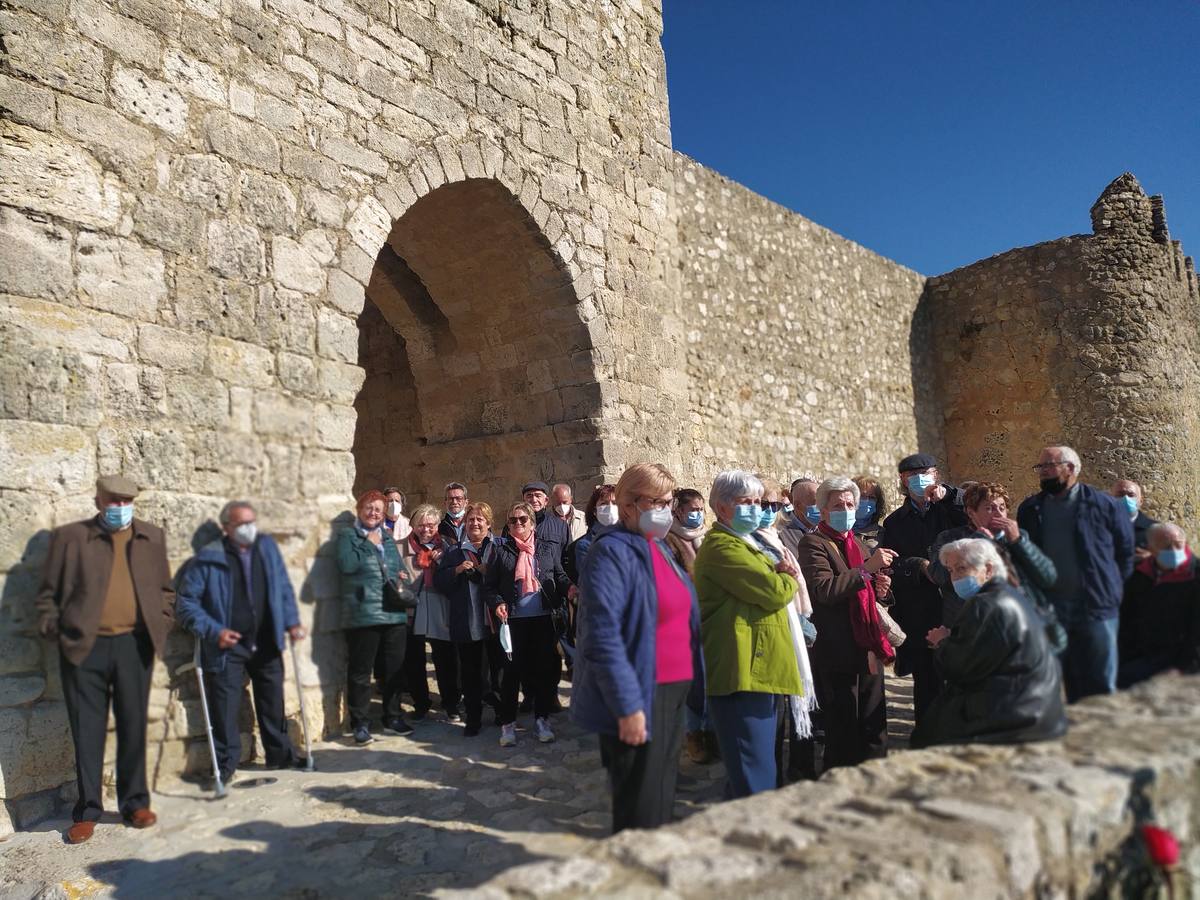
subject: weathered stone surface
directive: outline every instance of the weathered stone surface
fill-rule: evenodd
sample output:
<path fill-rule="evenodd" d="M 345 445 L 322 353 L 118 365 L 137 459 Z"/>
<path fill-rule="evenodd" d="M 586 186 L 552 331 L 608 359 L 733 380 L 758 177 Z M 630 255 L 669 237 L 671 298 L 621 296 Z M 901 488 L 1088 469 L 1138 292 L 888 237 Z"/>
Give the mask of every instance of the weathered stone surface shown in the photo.
<path fill-rule="evenodd" d="M 325 273 L 321 263 L 309 247 L 287 237 L 274 237 L 271 244 L 272 272 L 275 281 L 283 287 L 309 294 L 321 293 L 325 286 Z"/>
<path fill-rule="evenodd" d="M 239 184 L 239 193 L 242 212 L 264 227 L 281 231 L 288 230 L 294 223 L 297 210 L 297 202 L 290 188 L 284 183 L 276 179 L 250 171 L 241 173 Z"/>
<path fill-rule="evenodd" d="M 232 278 L 255 279 L 265 271 L 265 263 L 263 242 L 257 229 L 252 225 L 230 220 L 211 220 L 208 225 L 208 265 L 222 275 Z"/>
<path fill-rule="evenodd" d="M 278 143 L 269 130 L 260 125 L 246 121 L 223 111 L 213 110 L 204 117 L 204 131 L 210 148 L 217 154 L 230 160 L 271 172 L 280 170 L 280 153 Z"/>
<path fill-rule="evenodd" d="M 48 130 L 52 125 L 54 120 L 55 94 L 46 88 L 0 73 L 0 112 L 4 113 L 5 118 L 43 130 Z"/>
<path fill-rule="evenodd" d="M 274 380 L 274 357 L 270 350 L 248 343 L 214 336 L 209 342 L 209 373 L 228 383 L 258 387 L 270 387 Z"/>
<path fill-rule="evenodd" d="M 15 70 L 26 74 L 57 90 L 93 101 L 102 101 L 105 94 L 105 64 L 103 52 L 92 44 L 47 28 L 30 16 L 7 14 L 4 23 L 4 41 L 7 61 Z"/>
<path fill-rule="evenodd" d="M 77 240 L 76 253 L 78 264 L 80 298 L 85 305 L 133 318 L 154 320 L 159 304 L 167 295 L 164 261 L 160 251 L 146 248 L 137 241 L 89 232 L 81 232 Z"/>
<path fill-rule="evenodd" d="M 190 154 L 172 159 L 170 167 L 172 189 L 188 203 L 210 211 L 223 210 L 228 207 L 232 190 L 234 175 L 233 166 L 218 157 L 210 154 Z"/>
<path fill-rule="evenodd" d="M 48 491 L 85 491 L 94 489 L 95 473 L 94 443 L 83 429 L 72 427 L 5 419 L 0 421 L 0 487 Z"/>
<path fill-rule="evenodd" d="M 114 71 L 111 84 L 113 97 L 118 108 L 140 119 L 144 122 L 176 136 L 181 136 L 187 126 L 188 104 L 185 98 L 169 83 L 152 78 L 141 71 L 117 67 Z"/>
<path fill-rule="evenodd" d="M 74 283 L 72 267 L 72 236 L 67 230 L 49 222 L 34 220 L 10 208 L 0 208 L 0 279 L 0 292 L 61 300 L 71 293 Z"/>
<path fill-rule="evenodd" d="M 103 171 L 95 159 L 79 148 L 48 137 L 40 132 L 14 123 L 0 122 L 0 204 L 37 211 L 94 227 L 109 227 L 117 222 L 121 209 L 121 197 L 116 179 Z"/>

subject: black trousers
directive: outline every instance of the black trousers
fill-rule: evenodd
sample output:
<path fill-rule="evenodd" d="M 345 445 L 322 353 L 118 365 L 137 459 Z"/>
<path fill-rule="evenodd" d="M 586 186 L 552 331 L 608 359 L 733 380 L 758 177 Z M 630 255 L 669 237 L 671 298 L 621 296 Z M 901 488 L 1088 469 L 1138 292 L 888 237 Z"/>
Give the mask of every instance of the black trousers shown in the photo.
<path fill-rule="evenodd" d="M 685 717 L 684 708 L 691 681 L 656 685 L 650 729 L 651 740 L 639 747 L 623 743 L 617 736 L 601 734 L 599 738 L 602 764 L 608 770 L 612 795 L 612 827 L 614 834 L 626 828 L 652 828 L 667 824 L 672 820 L 680 755 L 684 733 Z"/>
<path fill-rule="evenodd" d="M 508 662 L 506 655 L 500 645 L 498 634 L 488 634 L 483 641 L 486 658 L 484 694 L 492 693 L 498 703 L 502 688 L 503 672 Z"/>
<path fill-rule="evenodd" d="M 376 663 L 377 655 L 382 654 L 384 675 L 382 704 L 384 722 L 401 715 L 400 699 L 407 644 L 407 624 L 371 626 L 346 630 L 348 648 L 347 699 L 352 729 L 368 724 L 371 695 L 371 676 Z"/>
<path fill-rule="evenodd" d="M 818 701 L 822 712 L 825 740 L 823 766 L 825 771 L 840 766 L 854 766 L 866 760 L 887 756 L 887 723 L 883 673 L 876 674 L 814 670 L 814 678 Z"/>
<path fill-rule="evenodd" d="M 422 635 L 416 635 L 409 630 L 403 666 L 403 680 L 409 692 L 414 708 L 418 710 L 427 710 L 432 706 L 427 675 L 426 638 Z"/>
<path fill-rule="evenodd" d="M 75 749 L 78 798 L 73 811 L 74 821 L 98 821 L 103 811 L 102 781 L 110 698 L 116 724 L 117 756 L 116 762 L 118 803 L 121 814 L 127 817 L 137 810 L 150 807 L 150 798 L 146 775 L 146 737 L 148 700 L 154 654 L 152 642 L 145 632 L 99 637 L 88 655 L 78 667 L 61 657 L 61 671 L 64 695 Z"/>
<path fill-rule="evenodd" d="M 914 716 L 914 724 L 920 723 L 926 711 L 941 691 L 944 683 L 943 677 L 936 665 L 932 650 L 926 647 L 914 658 L 912 665 Z M 923 634 L 917 637 L 924 643 Z"/>
<path fill-rule="evenodd" d="M 443 708 L 448 712 L 457 712 L 461 703 L 465 708 L 467 724 L 480 725 L 482 720 L 484 664 L 484 641 L 453 642 L 430 639 L 430 643 L 434 660 L 435 674 Z"/>
<path fill-rule="evenodd" d="M 513 648 L 513 659 L 503 671 L 499 720 L 502 725 L 514 722 L 516 718 L 518 693 L 521 688 L 533 698 L 535 717 L 548 717 L 553 709 L 561 662 L 557 649 L 557 635 L 549 614 L 525 618 L 508 618 Z"/>
<path fill-rule="evenodd" d="M 247 674 L 251 681 L 255 710 L 267 766 L 285 766 L 296 760 L 296 753 L 288 734 L 284 713 L 284 666 L 281 651 L 272 643 L 260 646 L 253 652 L 241 643 L 226 651 L 224 670 L 206 672 L 206 682 L 214 742 L 223 782 L 227 781 L 237 769 L 241 752 L 239 721 L 242 696 Z"/>

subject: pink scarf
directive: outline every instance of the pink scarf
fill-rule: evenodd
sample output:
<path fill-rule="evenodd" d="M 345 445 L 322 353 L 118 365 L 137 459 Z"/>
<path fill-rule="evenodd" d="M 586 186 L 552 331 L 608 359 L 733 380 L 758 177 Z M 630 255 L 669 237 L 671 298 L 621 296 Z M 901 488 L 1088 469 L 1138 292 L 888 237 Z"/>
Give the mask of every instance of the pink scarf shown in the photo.
<path fill-rule="evenodd" d="M 873 584 L 867 580 L 859 590 L 856 599 L 850 606 L 850 617 L 855 642 L 861 649 L 873 652 L 886 663 L 895 659 L 895 651 L 883 631 L 878 612 Z M 852 532 L 842 535 L 823 522 L 818 527 L 819 533 L 840 545 L 849 568 L 858 569 L 864 564 L 861 549 Z"/>
<path fill-rule="evenodd" d="M 533 561 L 535 550 L 535 538 L 532 533 L 527 541 L 523 541 L 510 533 L 510 537 L 518 549 L 518 555 L 515 570 L 515 581 L 521 586 L 521 597 L 536 592 L 540 589 L 540 583 L 536 577 Z"/>

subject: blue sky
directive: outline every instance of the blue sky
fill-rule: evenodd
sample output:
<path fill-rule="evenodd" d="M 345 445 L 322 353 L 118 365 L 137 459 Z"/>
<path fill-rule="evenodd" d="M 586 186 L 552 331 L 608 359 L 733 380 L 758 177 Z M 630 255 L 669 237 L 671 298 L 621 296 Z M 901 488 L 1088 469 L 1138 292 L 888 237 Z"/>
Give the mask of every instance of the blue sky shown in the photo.
<path fill-rule="evenodd" d="M 1129 169 L 1148 192 L 1164 194 L 1169 228 L 1190 255 L 1200 256 L 1200 3 L 1195 0 L 936 0 L 664 0 L 664 37 L 674 145 L 678 150 L 846 237 L 926 274 L 937 274 L 1014 247 L 1091 230 L 1088 210 L 1106 184 Z"/>

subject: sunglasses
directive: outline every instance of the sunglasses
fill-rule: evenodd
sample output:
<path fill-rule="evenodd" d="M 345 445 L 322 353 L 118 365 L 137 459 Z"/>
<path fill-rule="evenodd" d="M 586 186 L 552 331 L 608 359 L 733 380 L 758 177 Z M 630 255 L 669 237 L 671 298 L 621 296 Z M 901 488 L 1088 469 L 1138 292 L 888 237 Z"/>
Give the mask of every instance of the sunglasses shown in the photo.
<path fill-rule="evenodd" d="M 508 524 L 513 525 L 521 525 L 526 524 L 530 521 L 528 516 L 517 516 L 508 518 Z"/>
<path fill-rule="evenodd" d="M 785 504 L 781 502 L 767 502 L 763 501 L 760 505 L 764 512 L 769 510 L 774 512 L 778 512 L 782 510 Z"/>

